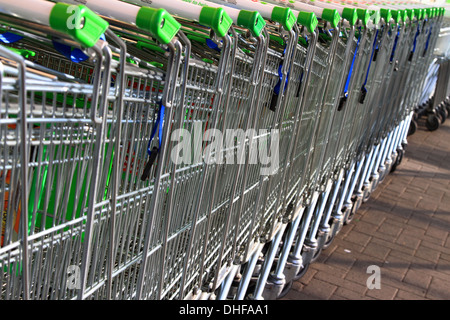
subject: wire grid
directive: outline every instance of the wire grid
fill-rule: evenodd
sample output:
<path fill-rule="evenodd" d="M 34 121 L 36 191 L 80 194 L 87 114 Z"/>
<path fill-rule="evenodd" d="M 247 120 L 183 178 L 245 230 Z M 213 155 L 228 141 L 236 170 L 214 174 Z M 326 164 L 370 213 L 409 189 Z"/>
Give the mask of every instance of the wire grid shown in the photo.
<path fill-rule="evenodd" d="M 104 156 L 108 156 L 109 137 L 106 133 L 103 140 L 101 132 L 109 130 L 101 123 L 95 123 L 92 119 L 92 114 L 100 111 L 93 98 L 100 93 L 92 85 L 61 80 L 49 70 L 46 76 L 38 79 L 27 79 L 26 105 L 27 119 L 27 141 L 23 141 L 18 134 L 19 122 L 5 128 L 2 146 L 9 144 L 4 139 L 15 135 L 16 145 L 6 153 L 15 154 L 15 165 L 4 169 L 10 170 L 13 181 L 9 183 L 16 191 L 21 179 L 17 172 L 22 164 L 18 162 L 21 144 L 26 143 L 30 157 L 27 165 L 30 184 L 28 196 L 31 200 L 27 209 L 29 224 L 28 228 L 31 274 L 32 298 L 60 297 L 65 291 L 59 289 L 66 287 L 56 276 L 64 272 L 59 268 L 78 261 L 81 255 L 77 253 L 71 255 L 70 247 L 80 247 L 84 232 L 84 216 L 88 209 L 88 198 L 93 191 L 90 185 L 90 177 L 95 167 L 100 165 L 102 160 L 95 150 L 95 145 L 102 141 L 106 146 Z M 2 117 L 13 119 L 23 112 L 23 107 L 18 104 L 18 93 L 15 87 L 9 88 L 3 87 L 2 102 Z M 16 266 L 16 272 L 10 272 L 6 266 L 11 266 L 11 252 L 7 251 L 7 243 L 12 244 L 10 237 L 4 244 L 4 266 L 2 275 L 7 287 L 11 277 L 21 277 L 22 265 Z M 29 68 L 28 77 L 40 71 Z M 20 297 L 9 295 L 6 289 L 6 299 Z M 112 114 L 109 109 L 102 114 L 108 116 Z M 92 78 L 101 77 L 96 69 L 97 75 L 92 74 Z M 99 175 L 104 175 L 106 171 L 99 171 Z M 19 255 L 21 250 L 13 250 Z M 20 195 L 16 193 L 15 198 L 19 199 Z M 10 76 L 16 76 L 14 71 Z M 56 266 L 57 272 L 52 271 Z M 75 193 L 81 196 L 75 197 Z"/>
<path fill-rule="evenodd" d="M 384 26 L 380 32 L 380 41 L 378 45 L 377 57 L 375 61 L 372 61 L 373 72 L 370 80 L 371 84 L 368 94 L 364 103 L 368 106 L 365 118 L 362 124 L 359 133 L 360 137 L 358 143 L 355 147 L 354 152 L 355 156 L 362 154 L 365 151 L 369 150 L 370 139 L 382 120 L 386 117 L 388 112 L 384 107 L 377 102 L 380 96 L 384 96 L 383 87 L 391 76 L 389 58 L 392 52 L 392 49 L 396 33 Z"/>
<path fill-rule="evenodd" d="M 322 113 L 318 127 L 315 149 L 311 162 L 311 166 L 316 172 L 316 179 L 319 186 L 323 186 L 330 176 L 332 167 L 331 167 L 333 155 L 327 150 L 332 148 L 333 144 L 330 142 L 333 137 L 338 135 L 340 131 L 339 121 L 337 121 L 337 105 L 339 99 L 342 81 L 345 81 L 345 70 L 347 57 L 346 56 L 347 46 L 352 46 L 353 42 L 350 40 L 344 41 L 345 39 L 339 38 L 330 71 L 329 75 L 329 79 L 323 100 L 323 104 Z"/>
<path fill-rule="evenodd" d="M 329 138 L 327 147 L 325 151 L 324 159 L 324 163 L 330 167 L 330 172 L 333 173 L 340 168 L 339 167 L 341 160 L 343 156 L 342 152 L 342 148 L 339 148 L 340 141 L 345 137 L 343 128 L 345 128 L 347 124 L 349 116 L 348 117 L 349 112 L 347 112 L 347 103 L 341 111 L 341 109 L 335 112 L 332 126 L 329 134 Z M 356 37 L 353 37 L 353 39 L 347 39 L 347 42 L 349 42 L 349 56 L 353 58 L 358 45 L 358 41 Z M 348 68 L 345 72 L 345 78 L 347 76 L 349 71 L 351 67 L 352 61 L 349 62 Z M 336 98 L 340 99 L 342 92 L 341 91 Z M 343 86 L 338 90 L 344 90 Z M 339 47 L 342 45 L 338 45 L 338 51 L 340 51 Z M 343 80 L 346 81 L 346 78 Z"/>
<path fill-rule="evenodd" d="M 351 77 L 348 99 L 344 107 L 348 115 L 345 120 L 341 128 L 342 132 L 337 146 L 338 150 L 336 157 L 336 166 L 341 168 L 348 164 L 348 158 L 356 143 L 358 138 L 357 132 L 360 127 L 359 125 L 364 117 L 366 109 L 365 106 L 360 104 L 359 101 L 362 86 L 364 83 L 368 68 L 372 58 L 372 53 L 375 30 L 367 29 L 365 39 L 361 38 L 358 50 L 358 54 Z M 367 86 L 369 89 L 370 85 L 368 80 Z M 364 37 L 364 33 L 359 36 Z"/>
<path fill-rule="evenodd" d="M 325 77 L 328 64 L 327 64 L 330 48 L 322 46 L 319 42 L 316 44 L 315 53 L 310 68 L 310 74 L 307 82 L 302 84 L 307 86 L 305 89 L 302 114 L 299 121 L 299 125 L 296 137 L 291 163 L 293 169 L 287 179 L 288 187 L 287 195 L 288 203 L 298 200 L 293 198 L 299 194 L 307 196 L 305 192 L 307 185 L 307 179 L 306 175 L 309 153 L 314 151 L 314 145 L 311 144 L 313 138 L 315 122 L 320 120 L 321 111 L 323 106 L 322 103 L 323 87 L 326 81 Z M 297 206 L 301 203 L 296 203 Z"/>

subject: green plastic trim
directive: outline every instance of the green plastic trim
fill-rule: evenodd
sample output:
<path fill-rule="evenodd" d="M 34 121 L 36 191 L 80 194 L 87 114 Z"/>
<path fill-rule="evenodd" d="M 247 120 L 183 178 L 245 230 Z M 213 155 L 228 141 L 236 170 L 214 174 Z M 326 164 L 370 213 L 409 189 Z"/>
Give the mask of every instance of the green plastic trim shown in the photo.
<path fill-rule="evenodd" d="M 433 18 L 437 16 L 437 13 L 438 11 L 436 7 L 433 7 L 432 10 L 432 16 Z"/>
<path fill-rule="evenodd" d="M 355 25 L 358 19 L 356 8 L 351 8 L 345 7 L 343 10 L 342 14 L 343 18 L 347 20 L 351 26 Z"/>
<path fill-rule="evenodd" d="M 70 10 L 73 5 L 62 3 L 56 3 L 53 7 L 50 13 L 49 24 L 52 29 L 62 32 L 68 35 L 84 47 L 93 47 L 104 33 L 109 26 L 108 22 L 101 18 L 92 11 L 83 5 L 78 5 L 76 10 Z M 79 23 L 79 25 L 75 25 L 75 23 Z"/>
<path fill-rule="evenodd" d="M 425 11 L 427 18 L 432 18 L 432 9 L 430 8 L 426 8 Z"/>
<path fill-rule="evenodd" d="M 358 18 L 362 23 L 366 27 L 370 19 L 370 14 L 368 10 L 366 9 L 362 9 L 358 8 L 357 11 Z"/>
<path fill-rule="evenodd" d="M 308 12 L 300 11 L 300 12 L 297 19 L 297 23 L 307 28 L 310 33 L 314 32 L 318 24 L 318 20 L 316 16 L 313 12 Z"/>
<path fill-rule="evenodd" d="M 266 23 L 264 19 L 259 12 L 255 11 L 253 11 L 241 10 L 238 15 L 237 24 L 242 27 L 246 28 L 251 32 L 253 36 L 257 37 L 261 35 L 262 31 L 266 25 Z"/>
<path fill-rule="evenodd" d="M 400 23 L 400 22 L 402 19 L 402 15 L 401 10 L 391 10 L 391 13 L 392 17 L 396 23 Z"/>
<path fill-rule="evenodd" d="M 412 10 L 414 10 L 414 13 L 418 20 L 421 20 L 422 18 L 422 9 L 416 8 Z"/>
<path fill-rule="evenodd" d="M 174 37 L 177 33 L 181 27 L 180 23 L 173 18 L 165 9 L 158 9 L 147 7 L 141 7 L 136 17 L 136 25 L 140 28 L 149 32 L 160 42 L 164 44 L 171 42 Z"/>
<path fill-rule="evenodd" d="M 35 56 L 36 54 L 35 52 L 30 50 L 24 49 L 20 49 L 12 47 L 4 47 L 9 50 L 14 52 L 19 55 L 20 55 L 25 58 L 28 59 Z"/>
<path fill-rule="evenodd" d="M 331 24 L 333 28 L 337 28 L 338 25 L 340 20 L 341 20 L 341 17 L 336 9 L 332 9 L 325 8 L 322 12 L 322 19 L 327 21 Z"/>
<path fill-rule="evenodd" d="M 371 10 L 370 13 L 372 19 L 374 24 L 376 25 L 380 22 L 381 18 L 380 10 Z"/>
<path fill-rule="evenodd" d="M 186 33 L 186 37 L 191 40 L 193 40 L 203 43 L 207 42 L 206 41 L 205 37 L 195 35 L 194 33 Z"/>
<path fill-rule="evenodd" d="M 415 14 L 413 10 L 411 9 L 406 9 L 405 12 L 406 10 L 406 14 L 410 21 L 412 22 L 415 16 Z"/>
<path fill-rule="evenodd" d="M 390 21 L 392 17 L 392 13 L 390 9 L 381 8 L 379 12 L 380 12 L 380 16 L 383 18 L 386 23 L 390 23 L 388 22 Z"/>
<path fill-rule="evenodd" d="M 271 16 L 271 20 L 272 20 L 279 23 L 283 26 L 284 29 L 288 30 L 288 31 L 292 29 L 295 23 L 295 16 L 291 9 L 286 7 L 279 7 L 277 6 L 273 8 Z"/>
<path fill-rule="evenodd" d="M 401 11 L 401 18 L 404 23 L 406 23 L 408 18 L 406 10 L 398 10 Z"/>
<path fill-rule="evenodd" d="M 218 7 L 203 7 L 200 13 L 199 21 L 200 23 L 209 27 L 213 29 L 216 34 L 220 37 L 225 37 L 233 23 L 232 19 L 229 16 L 222 8 Z"/>
<path fill-rule="evenodd" d="M 269 36 L 270 40 L 274 41 L 281 45 L 281 46 L 285 46 L 286 44 L 283 38 L 280 37 L 273 34 L 269 34 Z"/>
<path fill-rule="evenodd" d="M 144 48 L 150 49 L 150 50 L 162 53 L 165 53 L 165 50 L 161 48 L 162 47 L 154 44 L 151 44 L 143 41 L 139 41 L 136 43 L 136 47 L 141 50 Z"/>

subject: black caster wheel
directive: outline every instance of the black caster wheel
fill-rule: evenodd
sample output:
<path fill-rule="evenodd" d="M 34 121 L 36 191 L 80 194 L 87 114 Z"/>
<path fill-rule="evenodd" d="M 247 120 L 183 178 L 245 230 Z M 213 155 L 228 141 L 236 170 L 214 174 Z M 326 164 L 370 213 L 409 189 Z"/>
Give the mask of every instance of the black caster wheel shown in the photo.
<path fill-rule="evenodd" d="M 434 114 L 430 114 L 427 119 L 426 122 L 426 126 L 429 131 L 434 131 L 438 129 L 440 125 L 440 121 L 438 116 Z"/>
<path fill-rule="evenodd" d="M 442 107 L 442 111 L 441 111 L 443 116 L 445 120 L 444 121 L 448 118 L 448 112 L 447 108 L 443 105 Z"/>
<path fill-rule="evenodd" d="M 448 116 L 448 112 L 446 108 L 443 105 L 439 110 L 440 116 L 441 114 L 442 122 L 442 123 L 446 123 L 445 122 Z"/>
<path fill-rule="evenodd" d="M 282 290 L 279 295 L 278 295 L 276 299 L 281 299 L 285 297 L 288 294 L 292 287 L 294 280 L 292 280 L 285 284 Z"/>
<path fill-rule="evenodd" d="M 409 129 L 408 134 L 408 136 L 412 135 L 416 132 L 417 128 L 417 121 L 415 120 L 411 120 Z"/>
<path fill-rule="evenodd" d="M 296 281 L 302 278 L 307 272 L 309 268 L 310 263 L 307 264 L 302 266 L 302 268 L 300 270 L 293 279 L 293 281 Z"/>
<path fill-rule="evenodd" d="M 398 150 L 398 153 L 396 159 L 393 164 L 390 173 L 394 172 L 401 163 L 403 159 L 404 155 L 404 150 Z"/>

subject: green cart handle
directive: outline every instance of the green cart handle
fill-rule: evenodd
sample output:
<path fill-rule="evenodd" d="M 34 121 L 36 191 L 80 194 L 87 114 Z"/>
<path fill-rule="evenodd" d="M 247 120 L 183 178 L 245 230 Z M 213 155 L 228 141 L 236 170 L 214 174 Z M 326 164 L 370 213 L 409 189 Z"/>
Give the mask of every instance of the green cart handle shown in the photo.
<path fill-rule="evenodd" d="M 223 8 L 219 7 L 195 5 L 188 1 L 174 0 L 154 0 L 150 1 L 134 0 L 128 0 L 128 2 L 144 7 L 158 8 L 162 8 L 168 11 L 172 15 L 195 21 L 212 29 L 218 37 L 225 37 L 228 33 L 233 24 L 233 20 Z"/>
<path fill-rule="evenodd" d="M 296 17 L 294 13 L 290 8 L 278 6 L 264 1 L 254 0 L 233 0 L 233 4 L 230 3 L 224 0 L 207 0 L 213 2 L 218 5 L 225 7 L 231 7 L 240 10 L 257 11 L 264 19 L 273 21 L 279 23 L 284 29 L 288 31 L 292 30 L 296 21 Z"/>
<path fill-rule="evenodd" d="M 187 1 L 194 5 L 204 7 L 211 7 L 222 8 L 229 16 L 232 20 L 234 24 L 238 26 L 246 29 L 255 37 L 259 37 L 262 33 L 263 30 L 266 25 L 266 22 L 259 12 L 255 11 L 245 10 L 241 10 L 226 6 L 222 6 L 215 3 L 211 1 L 205 0 L 197 0 L 193 1 Z M 137 3 L 139 2 L 140 4 L 144 1 L 134 1 Z"/>
<path fill-rule="evenodd" d="M 166 10 L 159 8 L 154 8 L 142 7 L 116 0 L 84 0 L 84 4 L 98 15 L 133 24 L 143 30 L 148 32 L 161 43 L 166 44 L 172 41 L 172 40 L 178 32 L 181 26 Z M 68 3 L 73 4 L 77 4 L 77 0 L 63 0 Z"/>
<path fill-rule="evenodd" d="M 83 5 L 73 5 L 65 3 L 53 3 L 48 1 L 42 0 L 12 1 L 8 0 L 0 0 L 0 11 L 29 21 L 36 22 L 49 27 L 56 31 L 61 32 L 67 35 L 82 46 L 88 48 L 93 47 L 108 28 L 110 24 L 97 15 L 87 7 Z"/>
<path fill-rule="evenodd" d="M 337 28 L 341 18 L 339 11 L 334 7 L 326 5 L 312 5 L 304 3 L 297 1 L 289 0 L 288 2 L 283 0 L 266 0 L 275 5 L 277 5 L 291 8 L 297 16 L 297 22 L 307 28 L 309 32 L 313 32 L 317 25 L 314 20 L 320 19 L 326 21 L 330 24 L 332 28 Z"/>

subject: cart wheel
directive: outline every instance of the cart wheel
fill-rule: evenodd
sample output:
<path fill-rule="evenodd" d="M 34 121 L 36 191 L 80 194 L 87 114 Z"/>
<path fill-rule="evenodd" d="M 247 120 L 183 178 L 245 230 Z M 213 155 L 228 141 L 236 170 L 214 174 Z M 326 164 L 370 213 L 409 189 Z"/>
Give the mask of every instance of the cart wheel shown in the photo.
<path fill-rule="evenodd" d="M 333 241 L 335 237 L 335 233 L 334 235 L 330 235 L 329 233 L 327 240 L 324 243 L 321 249 L 322 250 L 326 249 L 330 246 Z"/>
<path fill-rule="evenodd" d="M 305 265 L 304 265 L 293 279 L 293 281 L 296 281 L 303 277 L 307 272 L 309 268 L 310 263 L 309 263 Z"/>
<path fill-rule="evenodd" d="M 310 263 L 312 263 L 316 262 L 318 258 L 319 258 L 321 253 L 323 249 L 323 247 L 322 247 L 317 250 L 316 251 L 311 259 Z"/>
<path fill-rule="evenodd" d="M 291 289 L 293 284 L 294 280 L 292 280 L 285 284 L 282 290 L 279 295 L 278 295 L 276 299 L 281 299 L 287 295 Z"/>
<path fill-rule="evenodd" d="M 434 114 L 430 114 L 427 119 L 426 122 L 426 126 L 429 131 L 434 131 L 438 129 L 440 125 L 440 123 L 439 118 Z"/>
<path fill-rule="evenodd" d="M 369 200 L 372 192 L 372 184 L 373 182 L 371 177 L 370 180 L 370 184 L 369 186 L 365 186 L 363 190 L 363 197 L 362 202 L 365 203 Z"/>
<path fill-rule="evenodd" d="M 403 159 L 404 155 L 404 150 L 398 150 L 398 154 L 397 155 L 396 160 L 393 164 L 390 172 L 394 172 L 396 169 L 401 163 Z"/>
<path fill-rule="evenodd" d="M 444 122 L 442 121 L 443 119 L 439 109 L 436 109 L 435 111 L 435 115 L 436 115 L 439 121 L 439 124 L 441 124 Z"/>
<path fill-rule="evenodd" d="M 448 116 L 448 112 L 445 107 L 441 106 L 443 107 L 439 108 L 439 112 L 441 116 L 442 120 L 442 123 L 446 123 L 445 122 Z"/>
<path fill-rule="evenodd" d="M 411 120 L 409 129 L 408 134 L 408 136 L 412 135 L 416 132 L 417 128 L 417 121 L 415 120 Z"/>
<path fill-rule="evenodd" d="M 357 210 L 359 209 L 359 205 L 357 204 L 358 200 L 359 199 L 355 199 L 354 198 L 352 207 L 349 209 L 350 211 L 344 222 L 346 226 L 347 225 L 350 224 L 353 219 L 355 215 Z M 363 199 L 359 200 L 362 201 L 362 200 Z"/>

